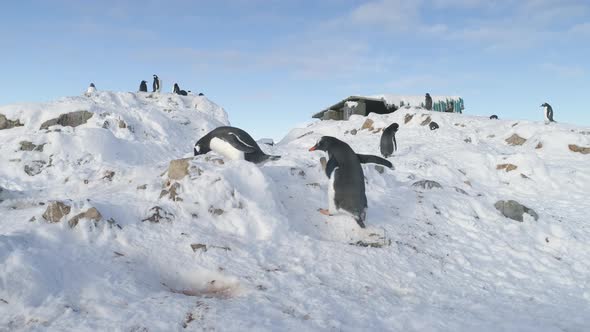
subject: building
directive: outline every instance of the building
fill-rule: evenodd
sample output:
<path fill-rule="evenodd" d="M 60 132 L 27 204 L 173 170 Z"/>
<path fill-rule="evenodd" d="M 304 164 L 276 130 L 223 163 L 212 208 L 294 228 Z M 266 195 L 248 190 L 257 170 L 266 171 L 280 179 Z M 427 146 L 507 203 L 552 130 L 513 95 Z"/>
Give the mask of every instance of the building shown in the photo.
<path fill-rule="evenodd" d="M 323 120 L 348 120 L 352 114 L 366 116 L 370 113 L 385 114 L 391 113 L 401 108 L 409 108 L 413 107 L 424 108 L 425 97 L 421 96 L 407 96 L 389 95 L 368 96 L 350 96 L 335 104 L 311 116 Z M 461 113 L 464 109 L 464 103 L 462 98 L 457 96 L 432 96 L 433 102 L 433 107 L 432 111 Z"/>

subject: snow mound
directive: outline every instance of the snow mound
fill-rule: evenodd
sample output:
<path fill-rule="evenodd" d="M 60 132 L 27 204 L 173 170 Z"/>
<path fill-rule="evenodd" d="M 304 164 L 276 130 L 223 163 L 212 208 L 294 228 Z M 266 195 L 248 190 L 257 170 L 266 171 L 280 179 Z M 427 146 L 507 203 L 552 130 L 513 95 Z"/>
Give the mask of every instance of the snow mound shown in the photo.
<path fill-rule="evenodd" d="M 266 153 L 282 157 L 263 165 L 227 160 L 213 153 L 191 157 L 192 147 L 197 138 L 214 127 L 228 123 L 225 111 L 203 97 L 99 92 L 88 97 L 73 97 L 45 104 L 0 107 L 0 113 L 25 125 L 0 131 L 5 144 L 1 146 L 0 261 L 0 330 L 71 330 L 80 328 L 104 330 L 275 330 L 532 331 L 584 330 L 590 317 L 590 295 L 587 286 L 590 269 L 588 220 L 590 177 L 587 154 L 572 152 L 567 146 L 590 147 L 590 129 L 566 125 L 514 121 L 405 109 L 386 115 L 352 116 L 349 121 L 320 121 L 293 130 L 277 144 L 260 146 Z M 360 229 L 349 216 L 323 216 L 316 210 L 327 207 L 327 179 L 320 165 L 321 152 L 308 152 L 322 135 L 334 136 L 350 144 L 357 153 L 378 155 L 381 130 L 394 122 L 399 123 L 398 149 L 391 158 L 393 170 L 363 164 L 368 202 L 367 229 Z M 526 214 L 521 222 L 506 218 L 493 206 L 499 201 L 515 200 L 536 212 L 538 220 Z M 94 113 L 86 123 L 75 127 L 53 126 L 40 131 L 41 123 L 81 109 Z M 59 200 L 71 208 L 59 222 L 49 223 L 42 216 L 51 201 Z M 73 228 L 67 221 L 93 207 L 101 213 L 100 221 L 83 219 Z M 428 123 L 435 120 L 441 128 L 431 132 Z M 168 172 L 171 160 L 178 169 Z"/>

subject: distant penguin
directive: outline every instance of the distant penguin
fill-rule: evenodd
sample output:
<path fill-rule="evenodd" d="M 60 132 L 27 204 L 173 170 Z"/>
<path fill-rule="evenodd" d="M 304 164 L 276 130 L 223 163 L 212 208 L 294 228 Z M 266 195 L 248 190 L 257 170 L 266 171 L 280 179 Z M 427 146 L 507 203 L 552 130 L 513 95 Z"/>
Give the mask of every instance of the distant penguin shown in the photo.
<path fill-rule="evenodd" d="M 546 102 L 542 104 L 541 107 L 544 107 L 545 123 L 555 122 L 553 118 L 553 110 L 551 106 L 547 103 Z"/>
<path fill-rule="evenodd" d="M 436 122 L 432 121 L 432 123 L 431 121 L 429 125 L 430 129 L 430 130 L 434 130 L 439 129 L 439 125 Z"/>
<path fill-rule="evenodd" d="M 393 152 L 397 150 L 397 145 L 395 135 L 399 128 L 399 126 L 397 123 L 393 123 L 384 130 L 381 136 L 380 143 L 380 150 L 383 157 L 387 158 L 393 154 Z"/>
<path fill-rule="evenodd" d="M 329 156 L 329 160 L 326 167 L 326 175 L 330 178 L 330 183 L 328 189 L 328 197 L 329 209 L 320 209 L 321 214 L 332 215 L 341 212 L 350 214 L 361 228 L 365 228 L 365 222 L 367 206 L 367 201 L 365 190 L 364 174 L 359 159 L 356 154 L 349 145 L 333 137 L 327 136 L 323 136 L 309 151 L 321 150 L 327 152 Z"/>
<path fill-rule="evenodd" d="M 491 114 L 490 119 L 494 119 L 497 120 L 498 118 L 498 116 L 496 115 L 492 115 Z"/>
<path fill-rule="evenodd" d="M 140 84 L 139 91 L 140 92 L 147 92 L 147 82 L 144 80 L 142 80 Z"/>
<path fill-rule="evenodd" d="M 97 91 L 95 86 L 94 83 L 90 83 L 89 87 L 88 87 L 86 92 L 85 95 L 88 96 L 89 96 Z"/>
<path fill-rule="evenodd" d="M 425 109 L 428 110 L 432 110 L 433 102 L 431 97 L 429 93 L 426 93 L 425 98 Z"/>
<path fill-rule="evenodd" d="M 204 96 L 204 94 L 203 93 L 199 93 L 198 96 Z"/>
<path fill-rule="evenodd" d="M 281 156 L 273 156 L 265 154 L 260 148 L 254 139 L 248 133 L 241 129 L 227 126 L 222 126 L 213 130 L 198 140 L 194 148 L 194 156 L 205 154 L 211 151 L 218 153 L 229 159 L 236 160 L 240 159 L 255 163 L 261 163 L 270 160 L 278 160 Z"/>
<path fill-rule="evenodd" d="M 174 88 L 173 92 L 176 94 L 184 96 L 187 96 L 188 94 L 185 90 L 181 90 L 178 85 L 177 83 L 174 84 Z"/>
<path fill-rule="evenodd" d="M 153 92 L 160 92 L 161 86 L 161 82 L 158 76 L 154 74 L 153 77 Z"/>

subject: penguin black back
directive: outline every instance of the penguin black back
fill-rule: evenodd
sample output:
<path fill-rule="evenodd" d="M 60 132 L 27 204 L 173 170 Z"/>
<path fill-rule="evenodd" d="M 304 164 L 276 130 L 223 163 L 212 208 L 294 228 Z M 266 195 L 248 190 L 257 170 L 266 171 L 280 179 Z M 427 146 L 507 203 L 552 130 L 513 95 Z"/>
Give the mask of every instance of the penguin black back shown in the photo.
<path fill-rule="evenodd" d="M 147 92 L 147 82 L 144 80 L 142 80 L 140 84 L 139 91 L 142 92 Z"/>
<path fill-rule="evenodd" d="M 380 143 L 380 150 L 382 155 L 387 158 L 393 154 L 393 152 L 397 150 L 397 145 L 395 135 L 399 128 L 399 126 L 397 123 L 393 123 L 386 128 L 383 132 L 381 136 Z"/>
<path fill-rule="evenodd" d="M 491 114 L 490 119 L 496 119 L 497 121 L 498 117 L 497 115 L 492 115 Z"/>
<path fill-rule="evenodd" d="M 429 126 L 430 130 L 434 130 L 439 129 L 439 125 L 435 122 L 434 121 L 430 122 Z"/>

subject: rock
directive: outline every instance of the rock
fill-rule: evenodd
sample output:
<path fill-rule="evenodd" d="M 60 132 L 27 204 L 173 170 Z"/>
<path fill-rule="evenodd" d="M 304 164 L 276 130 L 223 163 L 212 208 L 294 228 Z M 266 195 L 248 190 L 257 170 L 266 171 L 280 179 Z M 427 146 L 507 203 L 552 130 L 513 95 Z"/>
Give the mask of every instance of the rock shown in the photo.
<path fill-rule="evenodd" d="M 50 126 L 57 125 L 75 127 L 86 123 L 93 115 L 93 113 L 85 110 L 77 111 L 59 115 L 59 117 L 54 119 L 47 120 L 41 125 L 40 129 L 48 129 Z"/>
<path fill-rule="evenodd" d="M 35 160 L 30 163 L 32 164 L 25 165 L 24 168 L 25 173 L 29 175 L 30 176 L 34 176 L 38 174 L 42 171 L 44 167 L 47 163 L 45 161 L 41 160 Z"/>
<path fill-rule="evenodd" d="M 49 222 L 54 223 L 58 222 L 66 215 L 70 213 L 71 207 L 59 201 L 54 201 L 49 203 L 46 210 L 43 214 L 42 217 Z"/>
<path fill-rule="evenodd" d="M 420 123 L 421 126 L 425 126 L 429 124 L 431 122 L 431 118 L 430 116 L 426 116 L 428 117 Z"/>
<path fill-rule="evenodd" d="M 173 201 L 183 201 L 181 197 L 179 197 L 178 192 L 181 187 L 180 183 L 175 182 L 171 184 L 167 190 L 162 190 L 160 194 L 160 198 L 164 197 L 166 195 Z"/>
<path fill-rule="evenodd" d="M 32 142 L 26 141 L 22 141 L 20 142 L 19 143 L 20 147 L 19 148 L 20 151 L 33 151 L 36 146 Z"/>
<path fill-rule="evenodd" d="M 384 169 L 386 169 L 382 166 L 380 165 L 376 165 L 374 166 L 376 171 L 381 174 L 385 173 L 384 172 Z"/>
<path fill-rule="evenodd" d="M 577 145 L 571 144 L 569 145 L 568 146 L 569 150 L 573 152 L 576 152 L 584 154 L 589 154 L 590 152 L 590 147 L 581 147 Z"/>
<path fill-rule="evenodd" d="M 517 169 L 517 166 L 513 164 L 498 164 L 496 169 L 498 170 L 505 169 L 506 172 L 510 172 L 511 171 Z"/>
<path fill-rule="evenodd" d="M 205 244 L 201 244 L 195 243 L 190 245 L 193 252 L 196 252 L 198 250 L 203 250 L 205 253 L 207 250 L 207 246 Z"/>
<path fill-rule="evenodd" d="M 162 220 L 167 221 L 172 221 L 174 217 L 174 215 L 166 211 L 162 208 L 158 206 L 154 206 L 148 211 L 151 211 L 151 215 L 148 217 L 144 219 L 142 219 L 142 223 L 144 221 L 148 221 L 154 223 L 158 223 Z"/>
<path fill-rule="evenodd" d="M 102 218 L 102 216 L 98 210 L 94 207 L 92 207 L 86 211 L 78 214 L 68 221 L 70 228 L 72 228 L 76 227 L 81 219 L 87 219 L 96 222 L 100 221 Z"/>
<path fill-rule="evenodd" d="M 465 195 L 468 195 L 468 193 L 464 190 L 460 188 L 456 187 L 454 187 L 457 192 Z"/>
<path fill-rule="evenodd" d="M 513 146 L 520 145 L 524 144 L 526 141 L 527 140 L 523 138 L 516 134 L 514 134 L 505 140 L 508 144 Z"/>
<path fill-rule="evenodd" d="M 320 184 L 318 183 L 307 183 L 306 186 L 310 187 L 319 188 L 320 186 Z"/>
<path fill-rule="evenodd" d="M 223 209 L 219 208 L 215 208 L 214 206 L 210 206 L 208 210 L 209 213 L 213 215 L 219 216 L 222 215 L 225 211 Z"/>
<path fill-rule="evenodd" d="M 430 180 L 421 180 L 412 184 L 413 187 L 417 187 L 429 190 L 435 188 L 443 189 L 442 188 L 442 187 L 438 182 Z"/>
<path fill-rule="evenodd" d="M 404 118 L 404 123 L 406 124 L 411 121 L 414 115 L 412 114 L 406 114 Z"/>
<path fill-rule="evenodd" d="M 501 200 L 496 202 L 494 206 L 498 210 L 506 217 L 523 223 L 523 214 L 526 213 L 532 216 L 535 220 L 538 220 L 538 214 L 534 210 L 527 207 L 517 202 L 518 201 L 511 200 L 505 201 Z"/>
<path fill-rule="evenodd" d="M 114 171 L 107 170 L 106 172 L 105 170 L 104 176 L 101 178 L 106 180 L 108 181 L 112 181 L 113 177 L 114 177 L 115 173 Z"/>
<path fill-rule="evenodd" d="M 472 143 L 472 139 L 469 137 L 465 139 L 464 138 L 464 142 L 468 143 Z"/>
<path fill-rule="evenodd" d="M 306 174 L 305 173 L 302 169 L 294 167 L 291 167 L 290 170 L 290 174 L 293 176 L 297 175 L 301 177 L 305 177 Z"/>
<path fill-rule="evenodd" d="M 536 149 L 540 149 L 544 146 L 543 145 L 540 141 L 535 148 Z"/>
<path fill-rule="evenodd" d="M 147 188 L 147 184 L 142 184 L 144 185 L 137 186 L 136 189 L 139 190 L 146 190 Z"/>
<path fill-rule="evenodd" d="M 358 129 L 352 129 L 350 132 L 351 135 L 356 135 L 358 131 L 356 130 Z"/>
<path fill-rule="evenodd" d="M 21 123 L 19 119 L 15 120 L 9 120 L 5 115 L 1 114 L 0 115 L 0 130 L 9 129 L 16 127 L 19 127 L 25 125 Z"/>
<path fill-rule="evenodd" d="M 124 122 L 126 121 L 120 120 L 118 122 L 118 127 L 123 129 L 126 128 L 127 128 L 127 124 Z"/>
<path fill-rule="evenodd" d="M 172 180 L 180 180 L 189 174 L 189 161 L 193 158 L 185 158 L 181 159 L 178 159 L 170 161 L 168 171 L 168 178 Z"/>
<path fill-rule="evenodd" d="M 373 126 L 374 121 L 371 119 L 366 119 L 362 126 L 360 130 L 368 129 L 372 131 L 374 129 Z"/>

